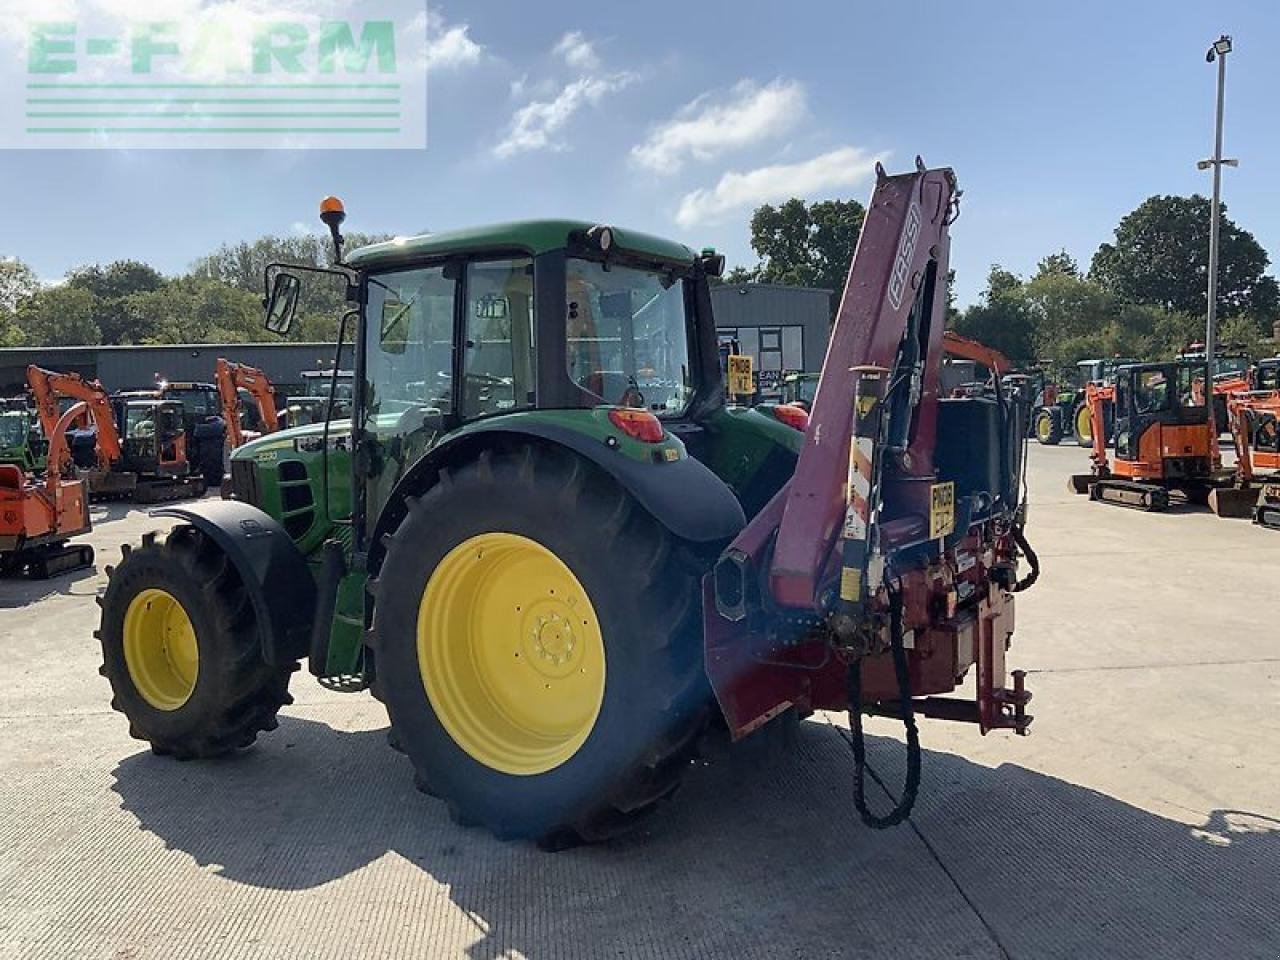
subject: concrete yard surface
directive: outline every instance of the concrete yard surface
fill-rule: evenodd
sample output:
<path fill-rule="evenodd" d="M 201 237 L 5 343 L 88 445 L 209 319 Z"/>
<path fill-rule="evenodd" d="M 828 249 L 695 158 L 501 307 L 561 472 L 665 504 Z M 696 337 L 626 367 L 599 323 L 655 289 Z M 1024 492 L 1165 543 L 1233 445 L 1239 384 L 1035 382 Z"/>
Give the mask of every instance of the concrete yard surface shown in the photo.
<path fill-rule="evenodd" d="M 279 727 L 244 754 L 218 761 L 181 763 L 152 755 L 110 706 L 96 641 L 97 595 L 120 544 L 162 524 L 133 507 L 95 507 L 98 568 L 42 583 L 0 581 L 0 638 L 9 666 L 0 701 L 0 958 L 206 958 L 837 958 L 1280 958 L 1280 641 L 1275 630 L 1280 534 L 1187 507 L 1152 516 L 1069 495 L 1066 476 L 1087 466 L 1086 450 L 1032 446 L 1029 536 L 1045 568 L 1039 584 L 1020 597 L 1011 666 L 1028 669 L 1036 719 L 1028 739 L 923 719 L 924 768 L 919 802 L 909 825 L 877 833 L 862 826 L 851 804 L 852 770 L 844 717 L 821 715 L 801 724 L 793 744 L 771 737 L 691 770 L 683 789 L 641 832 L 614 843 L 551 854 L 454 825 L 441 803 L 414 790 L 408 761 L 387 747 L 385 711 L 370 696 L 327 693 L 301 672 Z M 869 720 L 871 763 L 891 789 L 898 789 L 903 746 L 894 722 Z"/>

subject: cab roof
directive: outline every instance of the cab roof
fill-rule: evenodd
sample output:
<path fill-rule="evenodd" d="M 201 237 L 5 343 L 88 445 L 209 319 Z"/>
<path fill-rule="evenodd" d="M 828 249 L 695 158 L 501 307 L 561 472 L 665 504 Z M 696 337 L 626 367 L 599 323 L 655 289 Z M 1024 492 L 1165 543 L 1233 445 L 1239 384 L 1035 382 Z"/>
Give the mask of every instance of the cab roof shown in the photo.
<path fill-rule="evenodd" d="M 359 248 L 345 258 L 349 265 L 362 269 L 408 262 L 435 256 L 495 250 L 522 250 L 534 255 L 566 247 L 572 234 L 583 232 L 598 224 L 588 221 L 560 219 L 514 221 L 410 237 L 399 237 L 392 240 Z M 682 244 L 651 235 L 606 224 L 613 232 L 615 248 L 640 257 L 681 264 L 692 264 L 696 256 L 692 249 Z"/>

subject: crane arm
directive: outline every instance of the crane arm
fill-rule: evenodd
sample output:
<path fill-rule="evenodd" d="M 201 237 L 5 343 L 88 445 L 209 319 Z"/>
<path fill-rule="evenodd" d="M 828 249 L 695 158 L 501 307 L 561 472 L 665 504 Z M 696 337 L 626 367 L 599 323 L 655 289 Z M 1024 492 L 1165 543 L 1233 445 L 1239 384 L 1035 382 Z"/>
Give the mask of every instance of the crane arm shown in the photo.
<path fill-rule="evenodd" d="M 959 358 L 973 361 L 987 368 L 997 380 L 1005 373 L 1012 369 L 1012 364 L 1001 352 L 972 339 L 960 335 L 951 330 L 945 330 L 942 337 L 943 348 L 946 353 Z"/>
<path fill-rule="evenodd" d="M 882 445 L 902 463 L 911 464 L 905 475 L 923 480 L 932 475 L 937 429 L 938 393 L 949 252 L 948 226 L 954 216 L 958 187 L 950 169 L 928 170 L 921 164 L 911 173 L 891 177 L 878 167 L 877 180 L 834 324 L 813 405 L 805 444 L 786 492 L 781 518 L 764 511 L 754 519 L 742 536 L 745 543 L 771 524 L 777 529 L 770 571 L 770 591 L 781 605 L 799 608 L 814 606 L 819 581 L 846 517 L 847 476 L 854 423 L 853 396 L 862 375 L 856 368 L 876 368 L 880 373 L 890 425 Z"/>
<path fill-rule="evenodd" d="M 227 425 L 227 432 L 233 447 L 238 447 L 245 441 L 238 414 L 239 400 L 238 389 L 245 389 L 254 400 L 260 421 L 267 432 L 274 432 L 280 428 L 275 403 L 274 391 L 270 380 L 261 369 L 219 358 L 216 363 L 215 378 L 224 419 Z"/>
<path fill-rule="evenodd" d="M 84 402 L 97 430 L 97 449 L 100 469 L 106 470 L 121 458 L 123 453 L 109 394 L 97 380 L 87 381 L 75 373 L 57 373 L 32 364 L 27 371 L 27 379 L 33 395 L 42 427 L 47 436 L 52 436 L 59 424 L 58 397 L 65 397 Z M 63 456 L 69 460 L 69 453 L 63 449 Z"/>

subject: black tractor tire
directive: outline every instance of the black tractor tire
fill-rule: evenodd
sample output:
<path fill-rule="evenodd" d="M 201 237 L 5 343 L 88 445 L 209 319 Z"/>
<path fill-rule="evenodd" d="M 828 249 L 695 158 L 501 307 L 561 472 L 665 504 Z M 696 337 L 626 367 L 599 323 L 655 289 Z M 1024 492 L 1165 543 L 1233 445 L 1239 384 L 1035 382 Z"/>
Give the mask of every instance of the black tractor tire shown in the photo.
<path fill-rule="evenodd" d="M 1037 412 L 1034 422 L 1034 434 L 1038 442 L 1043 445 L 1055 446 L 1059 444 L 1062 438 L 1062 429 L 1060 418 L 1053 410 L 1042 408 Z"/>
<path fill-rule="evenodd" d="M 541 446 L 482 452 L 477 460 L 440 473 L 438 483 L 423 494 L 409 497 L 399 526 L 385 538 L 386 555 L 369 588 L 374 604 L 369 643 L 375 669 L 374 694 L 386 703 L 396 744 L 411 758 L 419 787 L 444 801 L 457 822 L 486 828 L 502 839 L 535 839 L 545 850 L 600 841 L 629 830 L 674 792 L 691 761 L 712 700 L 702 656 L 700 577 L 710 564 L 673 537 L 624 490 L 578 456 Z M 603 642 L 606 680 L 600 709 L 582 744 L 556 767 L 529 775 L 514 775 L 474 758 L 450 735 L 427 695 L 417 649 L 418 609 L 432 574 L 451 549 L 474 536 L 493 532 L 517 534 L 550 551 L 579 581 L 596 614 Z"/>
<path fill-rule="evenodd" d="M 101 599 L 101 625 L 96 634 L 102 646 L 103 664 L 100 670 L 112 687 L 111 707 L 128 717 L 130 736 L 149 742 L 153 752 L 182 760 L 215 757 L 252 745 L 259 732 L 276 729 L 279 708 L 293 702 L 288 692 L 289 677 L 299 664 L 269 665 L 263 659 L 254 609 L 236 569 L 220 547 L 193 526 L 178 525 L 161 544 L 154 533 L 145 536 L 139 548 L 124 547 L 120 565 L 108 568 L 109 582 Z M 194 631 L 199 660 L 194 686 L 185 702 L 173 709 L 157 709 L 138 689 L 125 655 L 125 615 L 133 599 L 148 588 L 165 591 L 180 604 Z"/>
<path fill-rule="evenodd" d="M 1087 421 L 1089 416 L 1087 404 L 1081 403 L 1076 408 L 1072 415 L 1071 429 L 1073 437 L 1079 446 L 1088 448 L 1093 446 L 1091 428 L 1088 434 L 1081 430 L 1082 418 Z"/>

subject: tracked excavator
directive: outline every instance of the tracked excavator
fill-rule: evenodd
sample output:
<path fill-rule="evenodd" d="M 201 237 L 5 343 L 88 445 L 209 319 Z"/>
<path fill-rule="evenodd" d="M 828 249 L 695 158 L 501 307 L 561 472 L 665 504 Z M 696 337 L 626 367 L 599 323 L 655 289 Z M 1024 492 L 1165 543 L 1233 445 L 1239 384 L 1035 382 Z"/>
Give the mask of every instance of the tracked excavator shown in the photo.
<path fill-rule="evenodd" d="M 95 430 L 94 464 L 82 473 L 90 496 L 95 499 L 133 499 L 139 503 L 154 503 L 199 497 L 205 490 L 203 477 L 191 476 L 185 453 L 185 432 L 180 401 L 149 398 L 112 397 L 97 380 L 88 381 L 74 373 L 59 373 L 33 365 L 28 367 L 27 378 L 42 425 L 51 434 L 59 419 L 59 396 L 83 402 Z M 69 451 L 60 452 L 61 463 L 49 462 L 60 475 L 69 475 L 74 465 Z"/>

